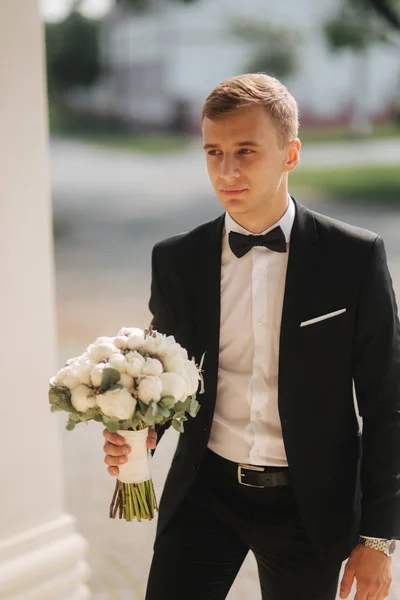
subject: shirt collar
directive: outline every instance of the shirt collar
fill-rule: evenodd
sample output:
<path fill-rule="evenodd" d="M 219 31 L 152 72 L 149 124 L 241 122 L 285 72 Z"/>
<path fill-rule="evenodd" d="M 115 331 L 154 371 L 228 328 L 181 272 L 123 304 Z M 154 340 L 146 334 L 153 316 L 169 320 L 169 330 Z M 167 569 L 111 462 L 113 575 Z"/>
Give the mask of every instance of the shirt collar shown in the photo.
<path fill-rule="evenodd" d="M 293 201 L 289 194 L 288 199 L 288 206 L 286 211 L 282 217 L 274 224 L 259 235 L 267 234 L 271 230 L 278 226 L 282 229 L 286 239 L 286 243 L 290 243 L 290 238 L 295 216 L 295 206 Z M 246 235 L 251 235 L 251 233 L 234 221 L 227 211 L 225 217 L 225 231 L 227 236 L 231 230 Z"/>

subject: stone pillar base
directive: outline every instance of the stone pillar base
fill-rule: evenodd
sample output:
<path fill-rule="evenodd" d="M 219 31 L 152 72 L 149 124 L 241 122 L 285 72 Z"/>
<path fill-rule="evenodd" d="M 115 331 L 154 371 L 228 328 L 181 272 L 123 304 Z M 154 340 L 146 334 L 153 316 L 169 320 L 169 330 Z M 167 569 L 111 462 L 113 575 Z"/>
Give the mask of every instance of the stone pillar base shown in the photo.
<path fill-rule="evenodd" d="M 75 520 L 71 515 L 64 514 L 54 520 L 40 525 L 0 542 L 0 595 L 3 600 L 87 600 L 91 597 L 89 589 L 85 584 L 89 575 L 89 568 L 85 560 L 88 547 L 86 540 L 75 531 Z"/>

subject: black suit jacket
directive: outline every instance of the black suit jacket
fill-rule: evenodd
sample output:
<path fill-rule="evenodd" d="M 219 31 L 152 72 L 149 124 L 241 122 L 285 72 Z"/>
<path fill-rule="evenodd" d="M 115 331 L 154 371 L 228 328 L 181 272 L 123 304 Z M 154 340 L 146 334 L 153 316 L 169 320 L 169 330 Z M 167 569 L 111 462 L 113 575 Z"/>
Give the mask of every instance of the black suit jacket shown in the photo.
<path fill-rule="evenodd" d="M 311 211 L 295 200 L 296 214 L 291 236 L 280 336 L 278 402 L 284 443 L 292 480 L 300 511 L 311 538 L 328 559 L 344 560 L 356 545 L 358 534 L 384 538 L 400 538 L 400 329 L 395 298 L 382 239 L 374 233 L 345 224 Z M 191 231 L 160 242 L 153 248 L 150 308 L 153 315 L 152 328 L 174 336 L 198 362 L 205 351 L 204 371 L 205 393 L 198 396 L 201 408 L 196 418 L 186 422 L 166 482 L 160 505 L 157 535 L 161 532 L 175 513 L 193 481 L 206 449 L 216 400 L 219 342 L 221 249 L 224 215 Z M 347 312 L 305 327 L 300 327 L 301 322 L 345 308 Z M 363 426 L 361 435 L 355 407 L 353 382 Z M 166 428 L 160 427 L 159 439 Z"/>

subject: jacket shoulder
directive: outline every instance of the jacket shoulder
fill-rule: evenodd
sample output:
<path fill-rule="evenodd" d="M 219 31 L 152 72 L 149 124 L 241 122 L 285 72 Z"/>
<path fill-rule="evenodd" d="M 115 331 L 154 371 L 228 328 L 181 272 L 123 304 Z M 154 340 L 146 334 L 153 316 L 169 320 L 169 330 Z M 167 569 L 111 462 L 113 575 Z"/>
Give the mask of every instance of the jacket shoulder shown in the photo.
<path fill-rule="evenodd" d="M 220 215 L 219 217 L 201 224 L 193 229 L 164 239 L 156 243 L 153 250 L 158 254 L 163 252 L 172 253 L 185 251 L 189 251 L 197 246 L 203 240 L 209 237 L 210 233 L 220 226 L 222 226 L 222 220 L 224 219 L 224 215 Z"/>
<path fill-rule="evenodd" d="M 376 232 L 344 222 L 340 220 L 324 215 L 310 209 L 310 212 L 314 219 L 318 236 L 322 243 L 327 243 L 331 242 L 336 244 L 341 243 L 343 244 L 358 245 L 369 247 L 374 244 L 379 236 Z"/>

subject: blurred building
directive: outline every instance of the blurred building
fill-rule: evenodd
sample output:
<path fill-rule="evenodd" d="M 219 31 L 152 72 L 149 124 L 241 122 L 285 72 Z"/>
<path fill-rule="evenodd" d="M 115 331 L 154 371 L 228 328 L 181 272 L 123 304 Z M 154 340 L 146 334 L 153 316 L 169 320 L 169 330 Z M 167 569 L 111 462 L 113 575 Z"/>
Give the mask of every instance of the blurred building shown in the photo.
<path fill-rule="evenodd" d="M 104 20 L 102 40 L 102 63 L 105 71 L 102 79 L 92 90 L 74 94 L 73 101 L 76 107 L 123 120 L 137 125 L 196 130 L 199 125 L 199 117 L 202 104 L 209 91 L 224 78 L 247 71 L 255 47 L 232 34 L 232 22 L 244 19 L 284 26 L 298 32 L 301 39 L 297 46 L 299 66 L 296 74 L 284 80 L 299 102 L 303 124 L 324 124 L 345 122 L 354 101 L 363 103 L 369 114 L 378 120 L 388 115 L 399 93 L 398 87 L 400 68 L 398 46 L 375 46 L 358 58 L 349 52 L 333 55 L 327 48 L 321 24 L 338 8 L 338 0 L 319 2 L 312 0 L 287 0 L 280 2 L 269 0 L 202 0 L 189 5 L 164 1 L 158 3 L 159 8 L 143 15 L 131 15 L 115 10 Z"/>

